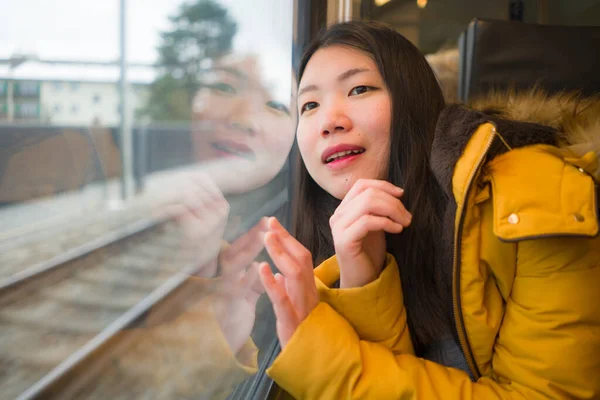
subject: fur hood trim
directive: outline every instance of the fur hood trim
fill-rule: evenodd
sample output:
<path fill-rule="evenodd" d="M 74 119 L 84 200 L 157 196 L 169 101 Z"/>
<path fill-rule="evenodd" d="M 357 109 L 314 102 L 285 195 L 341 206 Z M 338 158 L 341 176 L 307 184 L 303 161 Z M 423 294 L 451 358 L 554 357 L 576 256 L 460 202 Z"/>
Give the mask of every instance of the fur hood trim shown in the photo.
<path fill-rule="evenodd" d="M 538 124 L 548 126 L 556 130 L 558 134 L 557 139 L 560 146 L 568 149 L 579 157 L 590 151 L 594 151 L 600 159 L 600 96 L 590 97 L 584 97 L 576 92 L 568 92 L 550 95 L 537 88 L 526 92 L 519 92 L 512 90 L 501 92 L 493 92 L 472 102 L 471 107 L 484 113 L 498 116 L 507 119 Z"/>
<path fill-rule="evenodd" d="M 593 150 L 600 159 L 600 97 L 583 97 L 575 93 L 564 93 L 549 95 L 539 90 L 535 89 L 527 92 L 508 91 L 491 93 L 472 102 L 469 107 L 455 104 L 446 107 L 439 116 L 433 142 L 431 156 L 431 167 L 436 177 L 448 195 L 452 193 L 451 180 L 454 167 L 470 138 L 479 125 L 488 122 L 493 122 L 512 149 L 535 144 L 546 144 L 561 147 L 578 158 Z M 490 150 L 489 158 L 492 158 L 507 150 L 501 145 Z M 600 178 L 600 166 L 595 175 Z"/>

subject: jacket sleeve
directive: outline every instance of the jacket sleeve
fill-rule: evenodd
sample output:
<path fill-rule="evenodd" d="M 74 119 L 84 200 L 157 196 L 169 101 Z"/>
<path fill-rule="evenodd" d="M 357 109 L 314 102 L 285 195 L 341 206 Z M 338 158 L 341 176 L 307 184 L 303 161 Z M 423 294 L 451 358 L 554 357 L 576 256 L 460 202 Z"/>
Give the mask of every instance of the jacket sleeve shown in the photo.
<path fill-rule="evenodd" d="M 350 324 L 327 304 L 321 302 L 303 322 L 267 372 L 269 376 L 296 399 L 436 399 L 491 399 L 500 397 L 494 395 L 494 387 L 483 384 L 473 384 L 466 373 L 417 358 L 410 354 L 395 355 L 389 348 L 377 343 L 361 340 Z"/>
<path fill-rule="evenodd" d="M 324 262 L 315 272 L 317 285 L 321 301 L 326 303 L 335 311 L 346 319 L 361 339 L 379 344 L 390 349 L 395 354 L 413 354 L 414 352 L 408 327 L 397 263 L 391 254 L 386 255 L 386 264 L 378 279 L 362 287 L 346 289 L 338 289 L 330 288 L 332 282 L 339 279 L 339 269 L 336 256 L 332 257 Z"/>
<path fill-rule="evenodd" d="M 465 372 L 421 359 L 408 352 L 403 354 L 382 341 L 368 339 L 369 331 L 364 329 L 363 320 L 349 311 L 343 316 L 332 305 L 322 301 L 302 323 L 290 341 L 267 372 L 279 385 L 297 399 L 564 399 L 600 399 L 600 292 L 597 285 L 600 280 L 598 240 L 571 239 L 578 241 L 578 246 L 560 244 L 559 239 L 552 243 L 542 243 L 546 239 L 530 241 L 530 245 L 539 246 L 536 251 L 525 251 L 532 259 L 520 261 L 533 263 L 534 269 L 517 278 L 506 306 L 506 315 L 493 351 L 492 372 L 473 383 Z M 563 253 L 570 250 L 570 257 L 561 256 L 562 263 L 557 264 L 556 252 Z M 367 311 L 367 305 L 363 304 L 361 308 Z M 380 278 L 386 279 L 385 270 Z"/>
<path fill-rule="evenodd" d="M 518 368 L 504 376 L 484 377 L 473 383 L 465 372 L 418 358 L 410 354 L 395 355 L 390 349 L 380 344 L 361 340 L 350 324 L 326 303 L 320 303 L 300 326 L 295 334 L 267 372 L 279 385 L 297 399 L 467 399 L 525 399 L 574 398 L 573 394 L 556 391 L 551 396 L 544 390 L 522 384 L 519 373 L 523 363 Z M 581 398 L 598 398 L 598 392 L 590 392 L 589 384 L 576 394 Z M 552 383 L 541 376 L 535 383 L 551 387 Z M 585 371 L 580 367 L 575 371 L 564 371 L 567 376 Z M 586 372 L 585 376 L 597 381 L 598 377 Z M 577 344 L 571 341 L 570 350 L 575 350 Z M 534 359 L 525 362 L 536 363 Z M 548 369 L 557 369 L 554 365 Z"/>

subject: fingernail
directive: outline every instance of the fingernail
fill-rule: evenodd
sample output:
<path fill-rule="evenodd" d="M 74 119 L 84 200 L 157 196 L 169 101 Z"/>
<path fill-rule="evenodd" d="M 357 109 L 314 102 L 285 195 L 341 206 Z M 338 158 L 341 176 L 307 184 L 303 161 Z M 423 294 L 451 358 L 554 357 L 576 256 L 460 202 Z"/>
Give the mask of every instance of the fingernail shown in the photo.
<path fill-rule="evenodd" d="M 270 246 L 271 247 L 276 247 L 278 244 L 275 234 L 272 232 L 266 232 L 264 236 L 264 242 L 265 244 Z"/>
<path fill-rule="evenodd" d="M 268 217 L 262 217 L 259 222 L 258 225 L 260 226 L 261 230 L 267 229 L 268 225 Z"/>
<path fill-rule="evenodd" d="M 263 237 L 264 243 L 266 244 L 270 239 L 268 238 L 272 237 L 269 235 L 273 235 L 269 232 L 266 232 Z"/>
<path fill-rule="evenodd" d="M 277 219 L 274 217 L 269 217 L 269 228 L 271 228 L 272 229 L 277 227 Z"/>

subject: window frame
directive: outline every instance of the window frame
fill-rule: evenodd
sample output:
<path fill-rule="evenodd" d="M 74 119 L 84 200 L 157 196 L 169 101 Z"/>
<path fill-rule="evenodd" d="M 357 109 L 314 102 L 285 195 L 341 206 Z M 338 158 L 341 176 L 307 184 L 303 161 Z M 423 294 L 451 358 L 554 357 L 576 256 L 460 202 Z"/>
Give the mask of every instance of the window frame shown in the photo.
<path fill-rule="evenodd" d="M 327 12 L 328 0 L 293 0 L 293 23 L 294 29 L 293 36 L 295 40 L 292 47 L 293 54 L 291 56 L 294 63 L 301 58 L 304 49 L 327 23 Z M 278 339 L 274 336 L 256 375 L 237 386 L 227 399 L 232 400 L 274 400 L 282 398 L 286 393 L 266 374 L 267 368 L 271 365 L 281 350 Z M 288 178 L 288 207 L 291 211 L 286 213 L 287 218 L 284 222 L 286 229 L 290 229 L 294 211 L 292 207 L 296 188 L 295 181 L 297 160 L 300 154 L 295 140 L 286 162 Z M 298 64 L 293 66 L 297 68 Z"/>

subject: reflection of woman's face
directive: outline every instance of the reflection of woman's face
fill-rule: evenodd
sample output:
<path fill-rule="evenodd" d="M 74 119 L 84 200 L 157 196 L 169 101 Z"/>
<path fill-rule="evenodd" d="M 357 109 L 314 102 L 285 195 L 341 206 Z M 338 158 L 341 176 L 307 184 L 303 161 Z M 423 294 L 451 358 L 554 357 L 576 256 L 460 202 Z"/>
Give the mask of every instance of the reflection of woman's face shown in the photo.
<path fill-rule="evenodd" d="M 294 137 L 294 128 L 289 105 L 277 100 L 273 97 L 260 81 L 256 63 L 251 59 L 247 58 L 234 63 L 221 63 L 203 76 L 201 87 L 195 97 L 193 107 L 194 128 L 193 135 L 195 154 L 199 162 L 216 161 L 223 168 L 234 165 L 243 171 L 245 178 L 233 191 L 240 192 L 250 190 L 271 180 L 280 170 L 286 159 Z"/>

